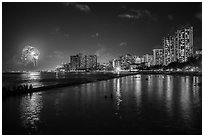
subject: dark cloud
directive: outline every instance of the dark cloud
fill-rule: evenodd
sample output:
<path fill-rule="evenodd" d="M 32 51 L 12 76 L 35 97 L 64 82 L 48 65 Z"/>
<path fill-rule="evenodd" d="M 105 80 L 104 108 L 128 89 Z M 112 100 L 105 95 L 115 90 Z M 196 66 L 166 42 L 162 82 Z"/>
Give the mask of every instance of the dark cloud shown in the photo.
<path fill-rule="evenodd" d="M 122 47 L 124 46 L 127 46 L 127 43 L 126 42 L 122 42 L 118 45 Z"/>
<path fill-rule="evenodd" d="M 78 10 L 82 12 L 83 12 L 87 13 L 91 11 L 91 9 L 87 4 L 83 4 L 72 2 L 67 2 L 62 4 L 66 7 L 71 6 L 73 6 Z"/>
<path fill-rule="evenodd" d="M 88 5 L 84 4 L 75 4 L 75 7 L 80 10 L 80 11 L 85 12 L 87 13 L 91 11 L 90 7 Z"/>
<path fill-rule="evenodd" d="M 137 20 L 152 21 L 157 21 L 158 19 L 158 17 L 152 14 L 149 10 L 145 9 L 144 10 L 138 9 L 130 9 L 127 13 L 119 14 L 118 17 L 122 18 L 133 19 Z"/>
<path fill-rule="evenodd" d="M 154 15 L 148 10 L 147 9 L 143 10 L 139 10 L 131 9 L 132 12 L 136 14 L 136 16 L 140 19 L 144 18 L 149 20 L 152 21 L 157 21 L 158 17 L 157 17 Z"/>
<path fill-rule="evenodd" d="M 138 17 L 134 15 L 130 14 L 121 14 L 117 16 L 121 18 L 133 19 L 136 18 L 134 19 L 138 19 Z"/>

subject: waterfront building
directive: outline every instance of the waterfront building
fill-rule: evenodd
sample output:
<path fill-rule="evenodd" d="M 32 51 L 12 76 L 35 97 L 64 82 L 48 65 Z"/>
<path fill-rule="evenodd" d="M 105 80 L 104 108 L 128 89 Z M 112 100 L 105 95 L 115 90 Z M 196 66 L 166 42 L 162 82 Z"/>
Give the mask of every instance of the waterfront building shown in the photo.
<path fill-rule="evenodd" d="M 142 61 L 140 57 L 138 56 L 134 56 L 134 63 L 138 64 L 142 63 Z"/>
<path fill-rule="evenodd" d="M 193 27 L 186 27 L 182 29 L 176 31 L 175 38 L 175 44 L 177 52 L 176 54 L 177 56 L 177 60 L 180 62 L 186 62 L 188 57 L 192 57 L 193 55 Z"/>
<path fill-rule="evenodd" d="M 77 54 L 79 55 L 79 59 L 80 63 L 79 62 L 80 65 L 78 69 L 86 69 L 86 55 L 84 55 L 81 53 Z"/>
<path fill-rule="evenodd" d="M 134 61 L 134 60 L 132 55 L 128 54 L 124 55 L 123 55 L 119 57 L 120 65 L 120 66 L 122 70 L 126 70 L 130 68 L 130 64 L 135 62 Z"/>
<path fill-rule="evenodd" d="M 78 54 L 76 55 L 70 56 L 70 66 L 72 70 L 74 70 L 79 69 L 80 65 L 80 58 Z"/>
<path fill-rule="evenodd" d="M 153 65 L 163 65 L 163 49 L 153 49 Z"/>
<path fill-rule="evenodd" d="M 85 55 L 85 65 L 87 70 L 88 68 L 91 69 L 96 69 L 97 67 L 97 56 L 95 55 Z"/>
<path fill-rule="evenodd" d="M 188 58 L 193 56 L 193 27 L 186 27 L 176 31 L 175 34 L 176 35 L 165 37 L 163 40 L 163 53 L 164 65 L 167 65 L 173 62 L 177 61 L 182 62 L 186 62 Z"/>
<path fill-rule="evenodd" d="M 63 67 L 65 71 L 69 71 L 70 69 L 70 63 L 66 63 L 62 65 L 64 66 Z"/>
<path fill-rule="evenodd" d="M 97 56 L 95 55 L 84 55 L 80 53 L 79 54 L 72 56 L 70 56 L 70 67 L 72 70 L 85 69 L 90 69 L 88 68 L 93 69 L 93 68 L 96 69 L 97 67 Z"/>
<path fill-rule="evenodd" d="M 141 63 L 145 63 L 145 58 L 141 56 L 141 58 L 140 56 Z"/>
<path fill-rule="evenodd" d="M 130 66 L 130 71 L 138 71 L 138 69 L 140 66 L 140 64 L 135 63 L 131 63 Z"/>
<path fill-rule="evenodd" d="M 152 55 L 147 54 L 143 55 L 145 66 L 149 67 L 153 65 L 153 55 Z"/>
<path fill-rule="evenodd" d="M 176 55 L 176 50 L 177 52 L 175 42 L 175 37 L 173 36 L 167 36 L 169 37 L 165 37 L 163 40 L 163 54 L 164 64 L 162 65 L 166 65 L 166 66 L 172 62 L 175 62 L 177 60 Z"/>
<path fill-rule="evenodd" d="M 118 59 L 114 59 L 112 63 L 114 69 L 119 68 L 117 67 L 121 68 L 121 61 Z"/>

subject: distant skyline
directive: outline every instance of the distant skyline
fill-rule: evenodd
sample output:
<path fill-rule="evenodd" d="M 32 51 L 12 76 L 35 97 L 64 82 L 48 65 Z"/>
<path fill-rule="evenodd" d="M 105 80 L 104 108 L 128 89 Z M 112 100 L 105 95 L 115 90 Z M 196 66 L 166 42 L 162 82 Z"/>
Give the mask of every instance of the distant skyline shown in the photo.
<path fill-rule="evenodd" d="M 162 39 L 169 34 L 173 34 L 178 29 L 187 25 L 193 26 L 194 30 L 194 48 L 198 49 L 202 48 L 202 2 L 196 2 L 190 3 L 184 2 L 169 3 L 147 2 L 143 3 L 137 2 L 130 2 L 126 3 L 122 2 L 108 3 L 102 2 L 72 3 L 57 2 L 47 3 L 26 3 L 18 2 L 20 3 L 3 2 L 2 11 L 2 63 L 3 71 L 14 70 L 39 70 L 52 69 L 64 62 L 69 62 L 69 56 L 80 53 L 89 54 L 87 55 L 96 54 L 98 57 L 98 62 L 103 63 L 116 58 L 121 55 L 128 54 L 136 55 L 140 56 L 144 54 L 152 54 L 152 49 L 157 48 L 162 48 Z M 20 62 L 20 56 L 21 50 L 27 45 L 35 46 L 40 52 L 38 66 L 34 68 L 33 64 L 26 65 Z"/>

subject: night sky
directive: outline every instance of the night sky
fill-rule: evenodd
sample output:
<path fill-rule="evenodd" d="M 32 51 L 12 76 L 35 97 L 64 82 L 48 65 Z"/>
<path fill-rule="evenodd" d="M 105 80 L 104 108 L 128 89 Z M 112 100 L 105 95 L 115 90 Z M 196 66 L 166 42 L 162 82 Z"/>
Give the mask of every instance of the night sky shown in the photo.
<path fill-rule="evenodd" d="M 157 3 L 159 2 L 151 3 L 120 3 L 122 2 L 108 3 L 101 2 L 95 3 L 53 3 L 26 3 L 18 2 L 20 3 L 3 2 L 2 16 L 2 65 L 3 71 L 16 70 L 37 70 L 52 69 L 64 62 L 69 62 L 69 56 L 79 53 L 90 54 L 97 54 L 99 63 L 107 62 L 117 57 L 128 53 L 134 55 L 152 54 L 152 48 L 162 48 L 162 38 L 169 34 L 173 34 L 179 28 L 190 25 L 194 27 L 194 48 L 198 49 L 202 47 L 202 3 Z M 40 52 L 40 56 L 38 62 L 38 66 L 34 67 L 32 63 L 28 64 L 25 64 L 20 61 L 21 50 L 27 45 L 35 46 Z"/>

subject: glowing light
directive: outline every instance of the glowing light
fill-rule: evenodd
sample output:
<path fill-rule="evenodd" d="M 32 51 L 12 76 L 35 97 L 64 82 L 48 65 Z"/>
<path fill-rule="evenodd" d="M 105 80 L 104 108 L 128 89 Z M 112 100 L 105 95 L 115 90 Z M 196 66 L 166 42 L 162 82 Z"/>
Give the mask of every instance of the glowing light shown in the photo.
<path fill-rule="evenodd" d="M 23 97 L 20 104 L 20 117 L 22 120 L 23 125 L 27 128 L 31 128 L 30 127 L 34 130 L 37 130 L 37 122 L 38 124 L 40 120 L 41 121 L 40 117 L 41 111 L 43 107 L 42 96 L 40 92 L 38 93 L 33 93 L 31 97 L 27 96 Z"/>
<path fill-rule="evenodd" d="M 116 67 L 115 71 L 119 74 L 121 70 L 121 68 L 120 67 Z"/>
<path fill-rule="evenodd" d="M 31 62 L 35 65 L 33 66 L 37 66 L 37 63 L 40 53 L 37 48 L 27 45 L 29 46 L 25 46 L 22 51 L 22 53 L 21 60 L 27 64 Z"/>

